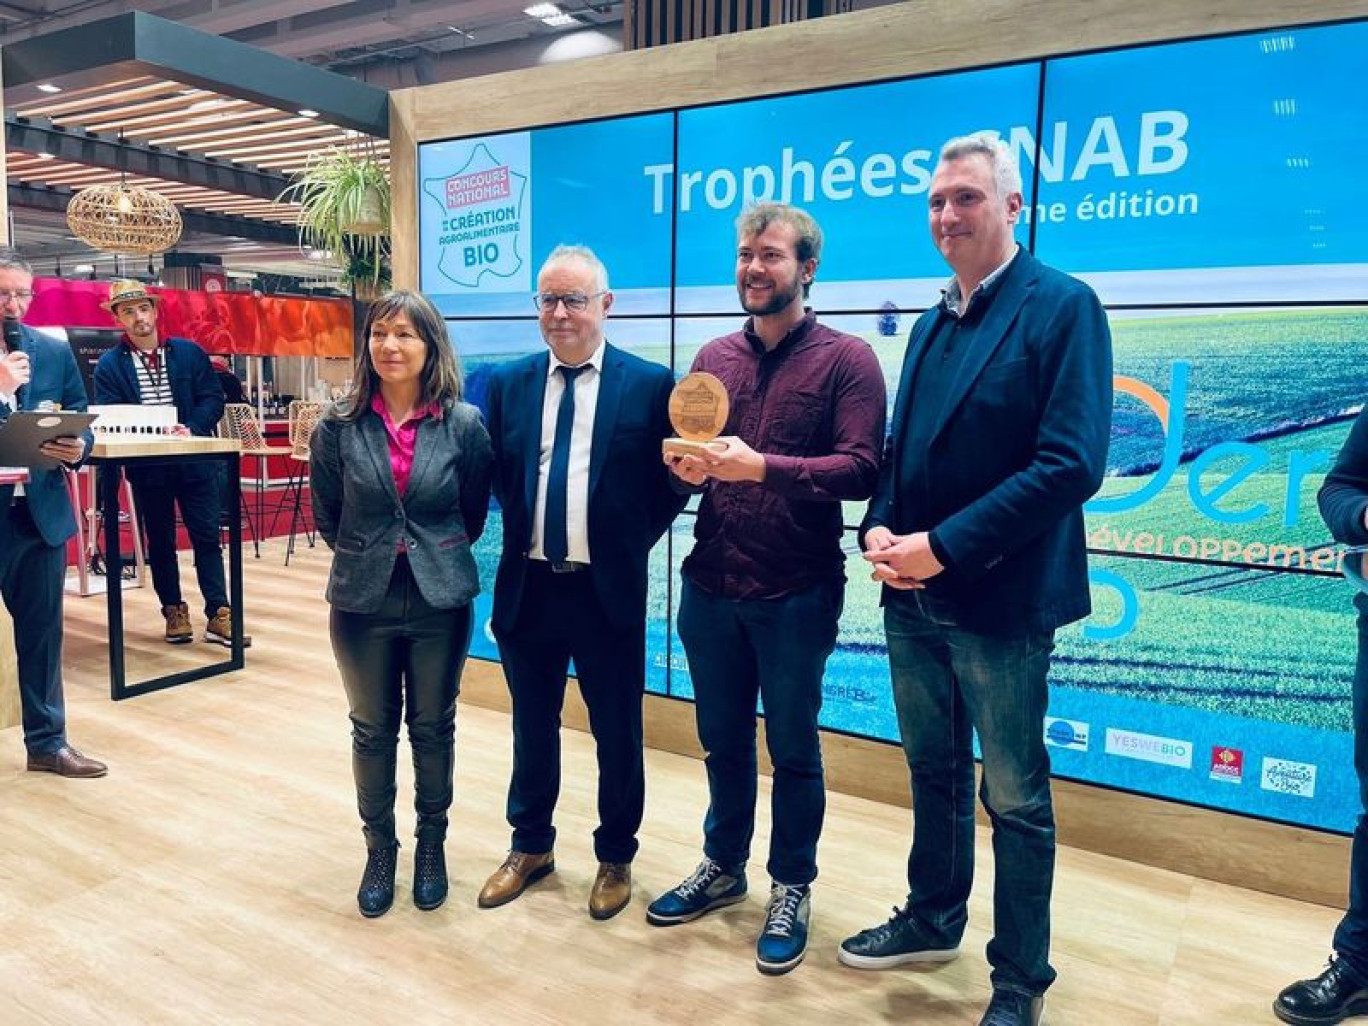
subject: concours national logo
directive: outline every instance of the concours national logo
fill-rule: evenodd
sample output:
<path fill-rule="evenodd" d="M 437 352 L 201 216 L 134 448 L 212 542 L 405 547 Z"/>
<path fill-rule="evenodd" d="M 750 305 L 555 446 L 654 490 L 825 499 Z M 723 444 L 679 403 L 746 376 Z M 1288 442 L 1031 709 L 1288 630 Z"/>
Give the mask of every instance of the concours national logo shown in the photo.
<path fill-rule="evenodd" d="M 437 271 L 456 286 L 475 290 L 487 276 L 496 280 L 482 285 L 485 291 L 520 291 L 529 288 L 529 269 L 523 255 L 530 239 L 529 156 L 526 133 L 499 139 L 496 148 L 482 140 L 464 152 L 464 159 L 450 175 L 423 180 L 423 192 L 441 206 L 441 220 L 428 222 L 437 230 L 435 240 L 430 234 L 424 244 L 438 247 Z M 458 149 L 454 159 L 462 160 Z"/>

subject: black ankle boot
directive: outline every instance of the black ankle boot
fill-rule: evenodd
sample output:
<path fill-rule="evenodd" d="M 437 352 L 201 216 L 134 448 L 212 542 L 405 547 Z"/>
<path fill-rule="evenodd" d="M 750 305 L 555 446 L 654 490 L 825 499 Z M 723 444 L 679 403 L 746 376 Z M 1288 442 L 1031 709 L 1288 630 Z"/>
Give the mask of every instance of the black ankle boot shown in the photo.
<path fill-rule="evenodd" d="M 1368 986 L 1349 966 L 1342 958 L 1334 957 L 1320 976 L 1293 984 L 1282 991 L 1274 1002 L 1273 1011 L 1278 1018 L 1287 1023 L 1310 1026 L 1333 1026 L 1348 1017 L 1368 1014 Z"/>
<path fill-rule="evenodd" d="M 391 845 L 369 849 L 366 865 L 357 895 L 358 906 L 362 915 L 368 918 L 382 916 L 393 904 L 398 847 L 396 843 Z"/>
<path fill-rule="evenodd" d="M 413 898 L 415 906 L 422 910 L 433 910 L 443 905 L 448 893 L 448 884 L 444 854 L 444 843 L 440 841 L 419 841 L 416 854 L 413 887 Z"/>

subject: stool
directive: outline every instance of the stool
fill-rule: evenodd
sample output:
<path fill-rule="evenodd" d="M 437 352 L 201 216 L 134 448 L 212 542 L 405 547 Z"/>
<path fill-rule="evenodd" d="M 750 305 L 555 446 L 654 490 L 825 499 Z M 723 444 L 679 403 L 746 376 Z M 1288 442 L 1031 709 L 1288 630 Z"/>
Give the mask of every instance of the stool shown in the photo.
<path fill-rule="evenodd" d="M 225 405 L 220 430 L 226 432 L 226 437 L 238 440 L 242 445 L 241 456 L 254 457 L 258 460 L 255 493 L 255 526 L 251 527 L 255 558 L 260 558 L 259 541 L 264 524 L 265 504 L 264 495 L 266 482 L 269 477 L 269 460 L 273 457 L 284 457 L 292 455 L 293 447 L 269 445 L 266 441 L 260 424 L 257 420 L 253 408 L 248 404 L 231 403 Z M 247 503 L 246 492 L 241 492 L 243 508 L 247 513 L 248 524 L 252 524 L 251 511 Z"/>

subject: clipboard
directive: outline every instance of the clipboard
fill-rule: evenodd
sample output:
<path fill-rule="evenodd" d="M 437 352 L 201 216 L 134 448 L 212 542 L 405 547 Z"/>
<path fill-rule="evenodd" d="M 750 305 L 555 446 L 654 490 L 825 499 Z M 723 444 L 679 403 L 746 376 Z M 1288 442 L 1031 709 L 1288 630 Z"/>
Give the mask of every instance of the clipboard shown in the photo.
<path fill-rule="evenodd" d="M 61 437 L 80 437 L 96 419 L 96 414 L 72 411 L 17 411 L 0 424 L 0 465 L 44 469 L 53 469 L 61 465 L 58 461 L 43 455 L 39 450 L 42 443 Z"/>

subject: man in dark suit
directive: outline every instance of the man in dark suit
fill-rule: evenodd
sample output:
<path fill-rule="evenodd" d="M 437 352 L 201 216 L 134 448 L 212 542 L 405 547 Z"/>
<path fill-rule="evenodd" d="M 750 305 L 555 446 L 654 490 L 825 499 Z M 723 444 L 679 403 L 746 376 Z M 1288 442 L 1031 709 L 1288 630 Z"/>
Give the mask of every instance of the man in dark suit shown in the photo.
<path fill-rule="evenodd" d="M 517 898 L 529 884 L 555 870 L 553 814 L 560 786 L 560 717 L 569 662 L 573 659 L 597 746 L 599 826 L 593 835 L 599 866 L 588 904 L 594 919 L 611 918 L 631 900 L 631 870 L 644 803 L 642 732 L 648 554 L 686 501 L 670 485 L 661 458 L 661 442 L 670 432 L 667 406 L 673 381 L 670 371 L 619 350 L 604 340 L 603 323 L 612 303 L 605 268 L 585 247 L 562 246 L 553 251 L 539 273 L 536 300 L 547 350 L 500 367 L 491 375 L 485 402 L 495 461 L 494 492 L 502 507 L 503 548 L 495 585 L 492 620 L 513 705 L 514 764 L 506 812 L 513 831 L 510 853 L 479 894 L 480 907 L 496 907 Z"/>
<path fill-rule="evenodd" d="M 910 337 L 893 415 L 888 456 L 860 536 L 875 579 L 884 582 L 884 612 L 895 703 L 912 782 L 914 819 L 907 906 L 890 920 L 843 941 L 838 956 L 846 965 L 870 969 L 953 959 L 965 927 L 973 866 L 974 827 L 972 731 L 978 731 L 983 759 L 982 799 L 993 827 L 995 936 L 987 948 L 994 994 L 980 1026 L 1035 1026 L 1055 973 L 1048 960 L 1055 831 L 1043 730 L 1049 661 L 1055 629 L 1090 613 L 1082 505 L 1101 484 L 1111 416 L 1111 343 L 1104 309 L 1087 285 L 1043 265 L 1014 242 L 1013 229 L 1023 205 L 1020 174 L 1007 145 L 983 133 L 947 142 L 929 188 L 931 236 L 955 274 L 941 301 L 918 320 Z"/>
<path fill-rule="evenodd" d="M 12 617 L 28 770 L 82 778 L 105 776 L 107 766 L 76 751 L 67 741 L 61 668 L 66 543 L 76 532 L 76 522 L 61 468 L 34 468 L 23 486 L 0 485 L 0 592 Z M 34 410 L 46 403 L 77 411 L 86 410 L 87 397 L 71 347 L 20 325 L 33 297 L 33 270 L 14 249 L 0 249 L 0 312 L 5 320 L 6 353 L 0 360 L 0 420 L 15 410 Z M 71 466 L 81 463 L 92 440 L 88 431 L 81 437 L 60 438 L 42 445 L 42 454 Z"/>
<path fill-rule="evenodd" d="M 1349 904 L 1332 937 L 1333 955 L 1322 973 L 1284 987 L 1272 1005 L 1277 1018 L 1291 1024 L 1337 1024 L 1348 1018 L 1368 1014 L 1368 593 L 1360 591 L 1353 600 L 1357 615 L 1357 654 L 1352 689 L 1352 715 L 1355 770 L 1359 786 L 1359 810 L 1350 851 Z M 1357 415 L 1331 472 L 1327 474 L 1317 496 L 1320 513 L 1336 542 L 1361 550 L 1345 554 L 1345 576 L 1363 578 L 1365 570 L 1363 547 L 1368 545 L 1368 406 Z"/>
<path fill-rule="evenodd" d="M 232 623 L 219 536 L 221 509 L 218 466 L 204 463 L 131 467 L 127 473 L 147 536 L 149 565 L 165 622 L 165 642 L 180 645 L 193 641 L 188 604 L 182 600 L 177 555 L 175 513 L 177 505 L 190 538 L 207 621 L 203 640 L 232 647 Z M 224 408 L 224 393 L 204 351 L 192 341 L 178 338 L 160 339 L 156 312 L 160 299 L 136 281 L 116 281 L 111 285 L 109 302 L 101 304 L 127 331 L 121 342 L 100 356 L 93 374 L 97 404 L 173 405 L 178 417 L 173 434 L 207 436 L 213 435 Z"/>

